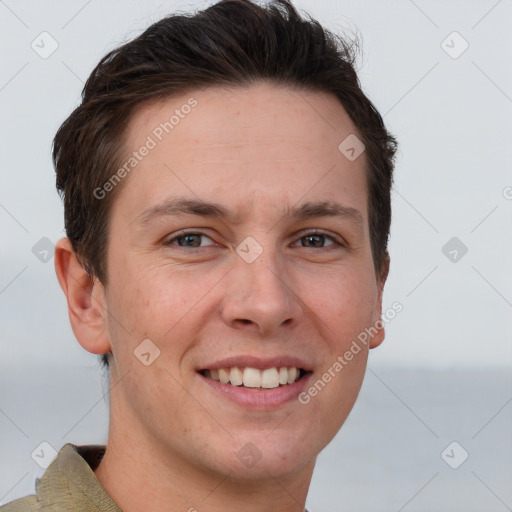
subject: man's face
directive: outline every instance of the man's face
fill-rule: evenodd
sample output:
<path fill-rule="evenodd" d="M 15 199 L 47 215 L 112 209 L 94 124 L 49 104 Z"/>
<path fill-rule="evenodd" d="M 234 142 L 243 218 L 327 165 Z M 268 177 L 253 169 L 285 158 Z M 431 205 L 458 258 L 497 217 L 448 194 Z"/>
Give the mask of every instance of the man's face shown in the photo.
<path fill-rule="evenodd" d="M 112 206 L 107 265 L 109 280 L 105 298 L 109 315 L 106 327 L 112 354 L 111 428 L 135 446 L 210 471 L 245 478 L 277 477 L 302 468 L 311 468 L 317 454 L 335 435 L 351 410 L 362 383 L 369 347 L 365 347 L 335 372 L 333 365 L 350 347 L 359 334 L 379 320 L 382 285 L 374 274 L 369 235 L 364 154 L 352 162 L 339 151 L 338 145 L 356 129 L 338 100 L 328 94 L 296 92 L 284 87 L 259 84 L 246 88 L 211 88 L 143 107 L 131 120 L 127 134 L 127 158 L 152 138 L 156 144 L 130 173 Z M 297 399 L 331 368 L 331 378 L 306 405 Z M 238 385 L 241 377 L 248 386 L 276 386 L 276 372 L 283 382 L 296 379 L 294 367 L 300 370 L 299 381 L 267 388 L 252 388 L 214 380 L 229 375 Z M 186 112 L 168 133 L 154 130 L 177 110 Z M 192 97 L 198 102 L 194 108 L 180 109 Z M 382 342 L 383 332 L 372 338 L 371 347 Z M 337 205 L 341 208 L 338 215 L 329 215 Z M 198 205 L 213 202 L 217 209 Z M 181 200 L 181 211 L 171 205 Z"/>

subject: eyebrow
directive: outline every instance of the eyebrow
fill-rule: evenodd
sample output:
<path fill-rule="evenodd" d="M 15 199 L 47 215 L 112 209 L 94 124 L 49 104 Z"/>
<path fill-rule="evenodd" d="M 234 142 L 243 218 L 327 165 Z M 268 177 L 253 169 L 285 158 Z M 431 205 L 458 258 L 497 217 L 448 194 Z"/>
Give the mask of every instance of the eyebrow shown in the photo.
<path fill-rule="evenodd" d="M 218 218 L 227 220 L 231 219 L 234 223 L 239 220 L 240 216 L 235 214 L 232 210 L 220 204 L 196 199 L 184 198 L 175 198 L 166 200 L 161 203 L 151 207 L 146 210 L 139 216 L 135 219 L 135 223 L 141 227 L 145 227 L 152 221 L 158 218 L 183 214 L 187 214 L 213 218 Z M 364 225 L 364 220 L 362 214 L 355 208 L 344 206 L 338 203 L 331 201 L 320 201 L 318 202 L 307 202 L 297 207 L 288 207 L 283 217 L 298 220 L 305 220 L 310 218 L 325 217 L 337 217 L 353 222 L 362 228 Z"/>

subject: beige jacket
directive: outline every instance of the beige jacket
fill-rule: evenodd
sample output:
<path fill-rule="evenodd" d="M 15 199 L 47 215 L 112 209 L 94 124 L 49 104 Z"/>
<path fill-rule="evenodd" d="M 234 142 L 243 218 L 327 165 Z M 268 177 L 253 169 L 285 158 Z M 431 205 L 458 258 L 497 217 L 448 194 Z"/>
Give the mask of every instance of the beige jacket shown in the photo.
<path fill-rule="evenodd" d="M 93 471 L 98 465 L 105 451 L 105 446 L 96 445 L 84 446 L 78 446 L 68 443 L 62 447 L 57 456 L 40 479 L 36 479 L 36 494 L 19 499 L 0 507 L 0 512 L 122 512 L 105 490 L 97 479 Z"/>
<path fill-rule="evenodd" d="M 56 457 L 40 479 L 36 479 L 36 494 L 21 498 L 0 507 L 0 512 L 34 512 L 38 511 L 51 512 L 122 512 L 115 503 L 97 479 L 93 471 L 98 466 L 106 447 L 97 445 L 83 446 L 78 446 L 68 443 L 63 446 Z"/>

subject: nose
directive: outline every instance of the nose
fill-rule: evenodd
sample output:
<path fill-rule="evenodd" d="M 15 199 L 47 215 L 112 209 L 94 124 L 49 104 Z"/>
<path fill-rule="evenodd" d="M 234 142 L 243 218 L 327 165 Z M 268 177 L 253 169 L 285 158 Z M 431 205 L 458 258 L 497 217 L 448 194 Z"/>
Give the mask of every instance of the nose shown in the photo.
<path fill-rule="evenodd" d="M 262 336 L 269 335 L 284 327 L 291 329 L 297 325 L 302 317 L 303 311 L 300 298 L 293 289 L 293 284 L 287 276 L 285 269 L 274 253 L 266 249 L 257 259 L 249 263 L 235 253 L 233 267 L 228 277 L 229 281 L 227 292 L 222 304 L 221 314 L 224 322 L 230 327 L 254 332 Z"/>

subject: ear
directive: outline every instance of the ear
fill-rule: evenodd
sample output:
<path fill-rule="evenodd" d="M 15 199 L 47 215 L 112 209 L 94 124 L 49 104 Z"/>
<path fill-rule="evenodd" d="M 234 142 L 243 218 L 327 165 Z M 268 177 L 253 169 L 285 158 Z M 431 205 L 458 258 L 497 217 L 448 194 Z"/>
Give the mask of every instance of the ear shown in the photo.
<path fill-rule="evenodd" d="M 370 349 L 378 347 L 384 340 L 385 336 L 385 332 L 384 325 L 381 318 L 382 314 L 382 305 L 383 289 L 389 273 L 390 261 L 389 255 L 386 253 L 385 261 L 382 268 L 382 272 L 377 276 L 378 296 L 374 317 L 372 321 L 372 327 L 377 329 L 377 333 L 370 338 Z"/>
<path fill-rule="evenodd" d="M 104 287 L 96 277 L 92 279 L 83 267 L 76 255 L 68 238 L 63 238 L 57 242 L 55 250 L 55 269 L 59 283 L 67 299 L 69 316 L 72 328 L 76 338 L 84 349 L 95 354 L 102 354 L 110 351 L 110 341 L 108 337 L 106 320 L 107 314 L 105 292 Z"/>

